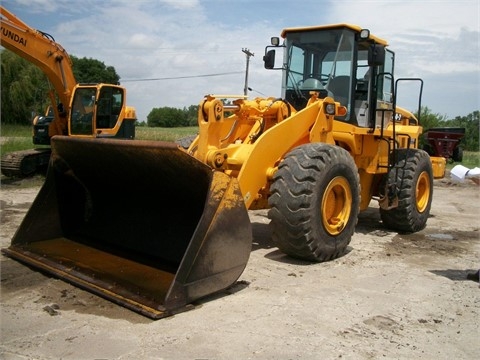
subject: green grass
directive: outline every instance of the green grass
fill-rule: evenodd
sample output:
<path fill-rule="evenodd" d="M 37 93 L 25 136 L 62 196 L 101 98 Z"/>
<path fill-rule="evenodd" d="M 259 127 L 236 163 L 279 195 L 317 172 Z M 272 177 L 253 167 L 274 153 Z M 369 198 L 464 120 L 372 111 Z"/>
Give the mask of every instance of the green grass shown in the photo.
<path fill-rule="evenodd" d="M 31 137 L 32 135 L 32 127 L 27 125 L 21 125 L 5 124 L 1 124 L 0 131 L 2 137 Z"/>
<path fill-rule="evenodd" d="M 468 168 L 480 167 L 480 152 L 464 151 L 463 154 L 463 158 L 462 162 L 447 162 L 447 164 L 446 168 L 450 170 L 451 169 L 456 165 L 460 164 Z"/>
<path fill-rule="evenodd" d="M 9 124 L 1 126 L 1 137 L 0 154 L 5 154 L 10 152 L 35 148 L 40 148 L 45 146 L 34 145 L 32 141 L 32 129 L 30 126 L 18 125 L 12 125 Z M 136 139 L 141 140 L 167 141 L 171 142 L 183 137 L 198 134 L 198 127 L 161 128 L 141 127 L 136 127 Z"/>
<path fill-rule="evenodd" d="M 140 127 L 136 127 L 136 139 L 141 140 L 169 141 L 174 141 L 180 138 L 185 137 L 190 135 L 194 135 L 198 133 L 198 127 L 180 127 L 176 128 Z"/>
<path fill-rule="evenodd" d="M 33 148 L 32 137 L 32 129 L 30 126 L 18 125 L 13 125 L 9 124 L 5 125 L 2 124 L 0 130 L 1 137 L 0 154 L 3 154 L 15 151 L 29 149 Z"/>

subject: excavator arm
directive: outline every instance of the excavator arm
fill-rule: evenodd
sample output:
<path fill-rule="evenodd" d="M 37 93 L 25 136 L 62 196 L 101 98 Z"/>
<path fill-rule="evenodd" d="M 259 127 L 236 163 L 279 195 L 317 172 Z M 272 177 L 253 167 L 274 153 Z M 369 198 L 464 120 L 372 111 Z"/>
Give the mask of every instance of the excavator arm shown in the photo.
<path fill-rule="evenodd" d="M 45 74 L 55 90 L 66 112 L 68 112 L 71 94 L 76 83 L 71 60 L 68 54 L 62 46 L 54 41 L 53 37 L 45 33 L 30 27 L 2 6 L 0 6 L 0 45 L 11 51 L 35 65 Z M 53 131 L 52 135 L 59 134 L 67 127 L 55 125 L 51 127 Z M 60 119 L 59 115 L 56 111 L 55 121 Z"/>

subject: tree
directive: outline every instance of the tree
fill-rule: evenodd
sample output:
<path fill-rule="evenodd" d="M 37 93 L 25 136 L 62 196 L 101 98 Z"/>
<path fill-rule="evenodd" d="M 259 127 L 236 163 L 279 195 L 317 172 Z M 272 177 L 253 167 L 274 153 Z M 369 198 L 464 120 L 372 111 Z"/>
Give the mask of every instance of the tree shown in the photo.
<path fill-rule="evenodd" d="M 442 122 L 446 121 L 446 117 L 445 115 L 441 115 L 438 113 L 434 113 L 427 107 L 422 105 L 421 110 L 420 121 L 420 125 L 422 126 L 424 131 L 428 130 L 428 129 L 441 126 L 445 126 Z"/>
<path fill-rule="evenodd" d="M 84 57 L 82 59 L 72 55 L 70 57 L 72 61 L 73 65 L 73 72 L 78 83 L 101 83 L 118 84 L 120 78 L 113 66 L 107 66 L 102 62 L 98 60 Z"/>
<path fill-rule="evenodd" d="M 44 112 L 49 100 L 47 94 L 49 87 L 48 80 L 42 71 L 27 61 L 8 50 L 4 50 L 0 52 L 1 60 L 1 123 L 24 124 L 29 124 L 35 114 Z"/>
<path fill-rule="evenodd" d="M 420 124 L 423 128 L 423 132 L 424 132 L 432 128 L 445 126 L 443 123 L 446 119 L 445 115 L 435 114 L 427 107 L 422 105 L 421 110 L 420 118 L 416 113 L 417 118 L 419 118 Z M 422 135 L 419 140 L 419 148 L 423 148 L 428 143 Z"/>
<path fill-rule="evenodd" d="M 465 128 L 465 136 L 462 142 L 464 149 L 470 151 L 480 151 L 479 147 L 480 117 L 480 111 L 477 110 L 463 117 L 458 116 L 453 119 L 446 121 L 445 126 L 454 127 L 460 127 Z"/>
<path fill-rule="evenodd" d="M 147 125 L 150 127 L 168 127 L 166 128 L 189 126 L 188 118 L 186 109 L 182 110 L 177 108 L 167 107 L 163 107 L 161 108 L 153 108 L 147 116 Z"/>
<path fill-rule="evenodd" d="M 187 108 L 183 108 L 186 113 L 186 122 L 187 122 L 186 126 L 197 126 L 198 124 L 198 110 L 199 106 L 197 105 L 191 105 Z"/>

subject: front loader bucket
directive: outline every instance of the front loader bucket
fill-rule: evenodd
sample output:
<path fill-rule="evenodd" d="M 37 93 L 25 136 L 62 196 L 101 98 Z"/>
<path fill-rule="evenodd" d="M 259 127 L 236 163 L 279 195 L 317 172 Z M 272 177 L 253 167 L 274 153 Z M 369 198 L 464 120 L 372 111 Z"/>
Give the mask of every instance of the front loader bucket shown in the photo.
<path fill-rule="evenodd" d="M 45 271 L 121 305 L 154 319 L 162 318 L 191 308 L 193 301 L 224 289 L 233 284 L 243 272 L 249 257 L 252 241 L 251 226 L 246 208 L 236 179 L 216 171 L 192 157 L 172 143 L 131 140 L 84 139 L 59 136 L 52 138 L 52 155 L 45 182 L 7 249 L 1 250 L 4 254 L 38 269 Z"/>

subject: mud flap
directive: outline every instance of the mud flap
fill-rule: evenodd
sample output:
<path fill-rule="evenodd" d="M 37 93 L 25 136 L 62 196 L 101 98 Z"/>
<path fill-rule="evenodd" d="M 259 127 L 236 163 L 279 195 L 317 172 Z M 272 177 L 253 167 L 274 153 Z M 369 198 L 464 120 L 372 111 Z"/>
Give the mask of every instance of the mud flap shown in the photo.
<path fill-rule="evenodd" d="M 67 281 L 153 319 L 158 319 L 189 309 L 193 301 L 222 290 L 232 285 L 242 273 L 248 261 L 252 243 L 252 234 L 250 220 L 236 179 L 216 171 L 182 151 L 173 143 L 134 140 L 86 139 L 57 136 L 52 139 L 52 155 L 45 182 L 13 238 L 10 247 L 1 250 L 6 255 Z"/>

